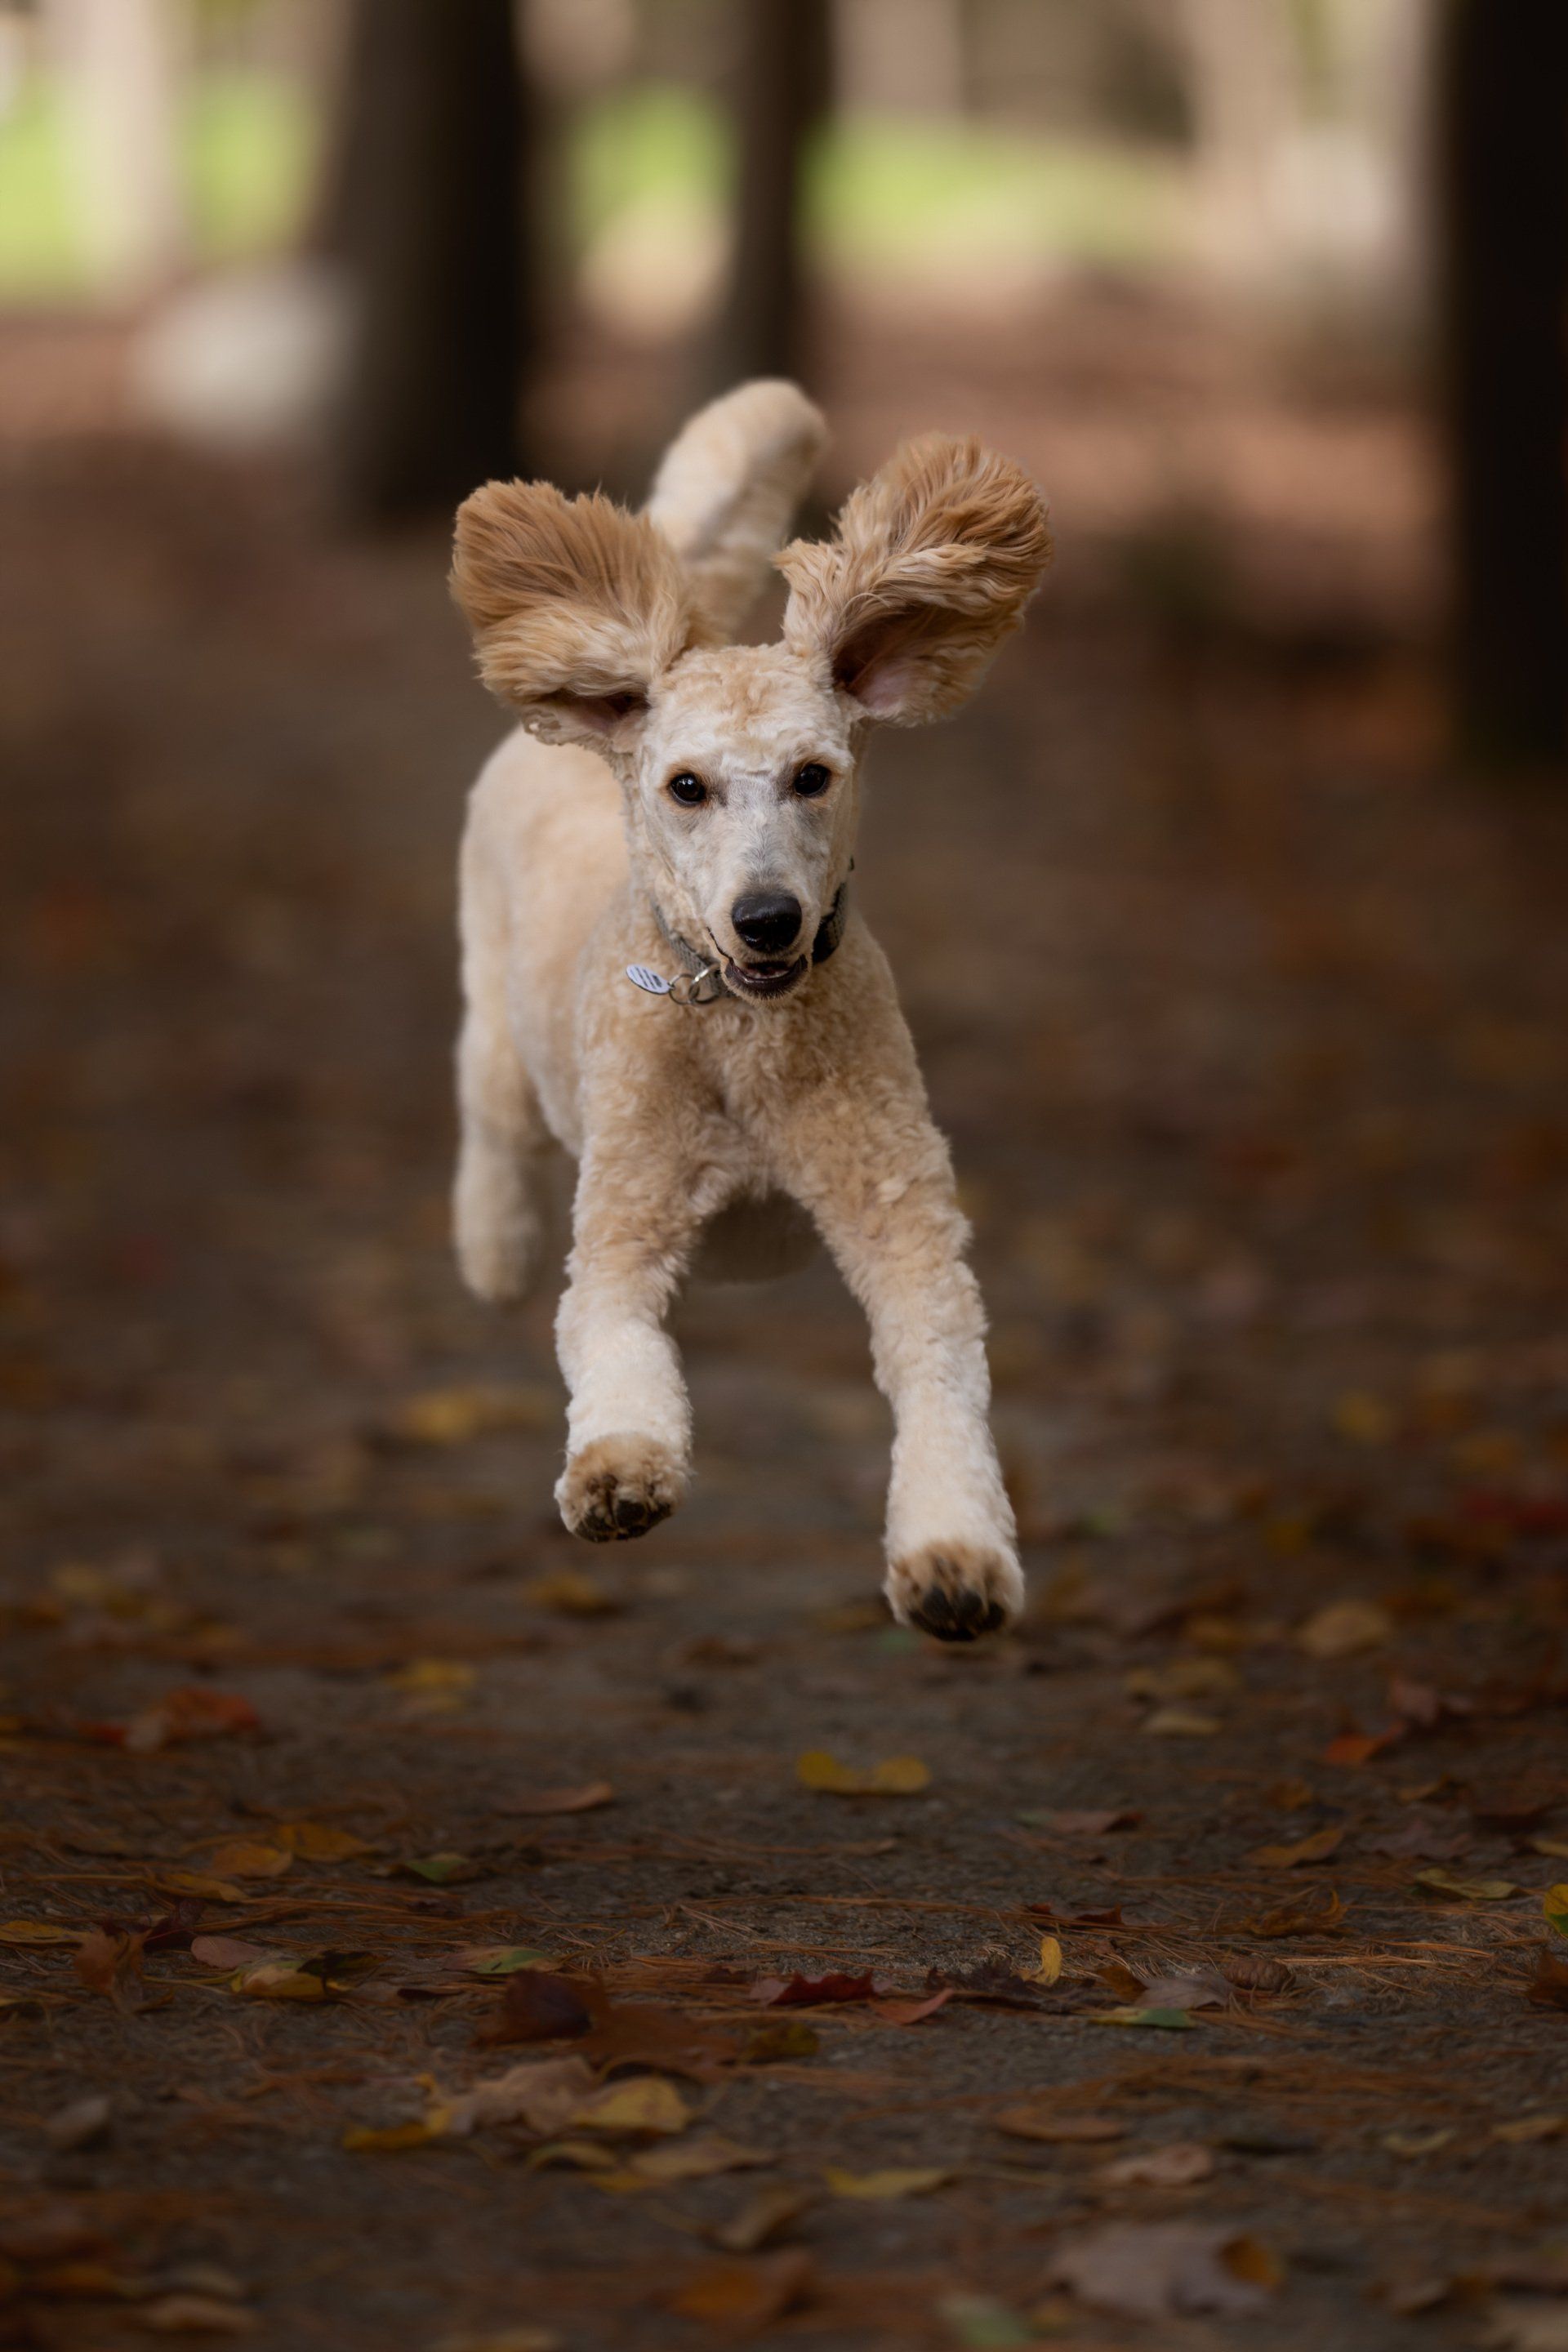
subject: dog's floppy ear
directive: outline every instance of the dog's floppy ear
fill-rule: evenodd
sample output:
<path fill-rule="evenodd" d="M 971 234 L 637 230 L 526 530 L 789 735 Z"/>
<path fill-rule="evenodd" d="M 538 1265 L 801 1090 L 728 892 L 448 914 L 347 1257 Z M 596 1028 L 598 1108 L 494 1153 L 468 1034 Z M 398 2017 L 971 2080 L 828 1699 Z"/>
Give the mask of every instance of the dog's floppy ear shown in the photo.
<path fill-rule="evenodd" d="M 764 378 L 746 383 L 713 402 L 689 419 L 661 461 L 646 511 L 680 553 L 700 609 L 723 640 L 732 639 L 767 583 L 773 561 L 810 479 L 826 435 L 823 415 L 792 383 Z"/>
<path fill-rule="evenodd" d="M 873 718 L 898 725 L 946 716 L 968 698 L 1003 640 L 1016 628 L 1050 557 L 1050 539 L 1043 497 L 1021 468 L 972 439 L 932 435 L 906 445 L 845 503 L 835 540 L 820 543 L 795 541 L 776 559 L 792 585 L 784 634 L 790 649 L 826 667 L 836 684 Z"/>
<path fill-rule="evenodd" d="M 584 741 L 601 750 L 628 740 L 646 709 L 650 685 L 694 638 L 691 594 L 674 551 L 652 524 L 596 494 L 569 499 L 548 483 L 489 483 L 465 501 L 458 513 L 451 586 L 477 639 L 481 675 L 491 692 L 519 709 L 527 727 L 549 740 Z"/>

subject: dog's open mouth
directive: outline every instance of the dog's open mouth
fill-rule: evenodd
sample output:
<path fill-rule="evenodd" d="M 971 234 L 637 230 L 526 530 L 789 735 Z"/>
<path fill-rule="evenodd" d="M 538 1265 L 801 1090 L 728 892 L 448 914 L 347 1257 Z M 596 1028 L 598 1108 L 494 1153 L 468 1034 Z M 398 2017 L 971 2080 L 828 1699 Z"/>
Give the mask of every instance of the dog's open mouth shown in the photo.
<path fill-rule="evenodd" d="M 760 962 L 742 965 L 732 961 L 725 962 L 723 975 L 726 985 L 737 995 L 759 999 L 776 998 L 788 992 L 805 973 L 808 959 L 803 955 L 787 963 Z"/>

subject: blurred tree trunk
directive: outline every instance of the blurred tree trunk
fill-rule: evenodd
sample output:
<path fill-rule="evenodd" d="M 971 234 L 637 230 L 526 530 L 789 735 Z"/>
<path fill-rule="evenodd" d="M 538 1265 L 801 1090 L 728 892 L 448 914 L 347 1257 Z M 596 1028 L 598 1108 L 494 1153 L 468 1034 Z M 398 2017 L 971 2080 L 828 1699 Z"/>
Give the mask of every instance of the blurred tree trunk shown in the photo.
<path fill-rule="evenodd" d="M 1439 70 L 1445 262 L 1442 300 L 1457 576 L 1457 656 L 1460 726 L 1472 751 L 1502 762 L 1552 758 L 1568 749 L 1568 11 L 1560 0 L 1446 0 Z"/>
<path fill-rule="evenodd" d="M 334 487 L 345 509 L 364 518 L 384 518 L 450 503 L 487 478 L 516 469 L 521 378 L 532 339 L 524 231 L 525 86 L 513 37 L 513 0 L 354 0 L 345 64 L 338 145 L 323 239 L 348 276 L 354 325 L 331 455 Z"/>
<path fill-rule="evenodd" d="M 803 376 L 810 373 L 801 228 L 803 162 L 806 142 L 827 110 L 830 89 L 828 0 L 735 0 L 735 36 L 739 46 L 731 89 L 739 154 L 733 256 L 711 356 L 712 390 L 759 375 Z"/>
<path fill-rule="evenodd" d="M 189 228 L 180 148 L 180 110 L 185 61 L 180 25 L 169 0 L 47 0 L 45 29 L 61 76 L 75 178 L 90 260 L 113 295 L 132 300 L 156 291 L 189 259 Z"/>

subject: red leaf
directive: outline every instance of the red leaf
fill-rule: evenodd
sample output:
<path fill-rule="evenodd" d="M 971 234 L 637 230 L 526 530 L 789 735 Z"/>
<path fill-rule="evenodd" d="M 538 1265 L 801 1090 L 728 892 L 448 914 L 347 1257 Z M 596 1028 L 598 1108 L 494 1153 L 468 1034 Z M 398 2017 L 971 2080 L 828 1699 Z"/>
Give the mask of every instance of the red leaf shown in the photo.
<path fill-rule="evenodd" d="M 890 2024 L 900 2027 L 910 2027 L 940 2010 L 954 1998 L 953 1988 L 948 1987 L 922 2000 L 882 1999 L 873 2002 L 874 2012 Z"/>
<path fill-rule="evenodd" d="M 872 2000 L 876 1993 L 875 1979 L 871 1974 L 857 1977 L 837 1972 L 811 1979 L 797 1973 L 787 1979 L 773 1977 L 756 1979 L 750 1988 L 749 1999 L 762 2006 L 807 2006 Z"/>

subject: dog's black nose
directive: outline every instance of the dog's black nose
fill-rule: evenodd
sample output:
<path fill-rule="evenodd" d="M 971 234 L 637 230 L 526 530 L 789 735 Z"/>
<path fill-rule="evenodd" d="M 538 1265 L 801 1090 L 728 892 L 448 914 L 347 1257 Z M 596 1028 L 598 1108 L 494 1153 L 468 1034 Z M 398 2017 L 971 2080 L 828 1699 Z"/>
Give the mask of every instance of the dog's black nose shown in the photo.
<path fill-rule="evenodd" d="M 731 918 L 735 932 L 745 946 L 764 956 L 781 954 L 794 944 L 800 929 L 803 911 L 795 896 L 779 892 L 759 892 L 742 896 L 734 902 Z"/>

